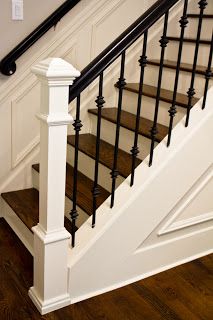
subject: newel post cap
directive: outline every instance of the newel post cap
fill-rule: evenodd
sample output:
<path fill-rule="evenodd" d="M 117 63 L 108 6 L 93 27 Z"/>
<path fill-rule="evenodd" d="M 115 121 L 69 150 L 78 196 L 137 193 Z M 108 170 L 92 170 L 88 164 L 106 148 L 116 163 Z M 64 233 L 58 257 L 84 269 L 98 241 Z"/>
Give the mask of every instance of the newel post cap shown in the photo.
<path fill-rule="evenodd" d="M 80 72 L 69 63 L 66 61 L 60 58 L 48 58 L 40 62 L 31 68 L 31 71 L 40 78 L 56 81 L 61 80 L 62 82 L 65 81 L 65 84 L 72 84 L 72 83 L 76 78 L 80 76 Z"/>

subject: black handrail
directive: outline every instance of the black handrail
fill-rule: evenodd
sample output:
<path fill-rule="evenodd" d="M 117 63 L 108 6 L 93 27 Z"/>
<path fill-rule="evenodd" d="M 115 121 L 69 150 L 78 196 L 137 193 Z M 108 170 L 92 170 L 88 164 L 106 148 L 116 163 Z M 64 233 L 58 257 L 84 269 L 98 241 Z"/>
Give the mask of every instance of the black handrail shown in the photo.
<path fill-rule="evenodd" d="M 40 38 L 51 28 L 57 24 L 59 20 L 75 6 L 81 0 L 67 0 L 56 10 L 46 19 L 32 32 L 22 41 L 3 58 L 0 63 L 0 70 L 2 74 L 9 76 L 15 73 L 16 69 L 16 65 L 15 61 L 27 50 Z"/>
<path fill-rule="evenodd" d="M 159 0 L 155 3 L 142 15 L 116 39 L 103 51 L 88 65 L 85 67 L 81 73 L 81 75 L 74 83 L 70 88 L 69 93 L 69 102 L 75 99 L 82 91 L 110 65 L 128 48 L 146 31 L 162 16 L 176 3 L 180 0 Z"/>

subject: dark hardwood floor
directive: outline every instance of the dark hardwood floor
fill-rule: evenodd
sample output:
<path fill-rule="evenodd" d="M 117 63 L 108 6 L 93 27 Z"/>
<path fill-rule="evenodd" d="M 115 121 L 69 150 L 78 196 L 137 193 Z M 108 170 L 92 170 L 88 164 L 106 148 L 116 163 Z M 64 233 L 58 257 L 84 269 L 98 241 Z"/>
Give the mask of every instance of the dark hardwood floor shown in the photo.
<path fill-rule="evenodd" d="M 4 220 L 0 218 L 0 320 L 33 320 L 37 319 L 56 320 L 154 320 L 162 319 L 165 320 L 213 320 L 213 255 L 207 256 L 157 275 L 105 294 L 76 304 L 51 313 L 42 317 L 37 311 L 27 294 L 29 288 L 32 284 L 32 257 L 25 248 Z"/>

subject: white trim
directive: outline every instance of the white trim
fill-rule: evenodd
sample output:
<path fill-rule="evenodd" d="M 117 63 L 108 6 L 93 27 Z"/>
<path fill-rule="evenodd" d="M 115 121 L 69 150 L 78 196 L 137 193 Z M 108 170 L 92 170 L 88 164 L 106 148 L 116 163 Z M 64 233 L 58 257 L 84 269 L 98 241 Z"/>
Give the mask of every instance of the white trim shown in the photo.
<path fill-rule="evenodd" d="M 38 80 L 31 82 L 29 86 L 19 93 L 17 97 L 11 101 L 11 166 L 13 170 L 19 163 L 21 163 L 24 158 L 38 145 L 40 140 L 40 136 L 38 135 L 35 136 L 18 154 L 15 152 L 14 147 L 15 146 L 17 142 L 15 142 L 16 135 L 15 131 L 16 123 L 15 124 L 16 118 L 14 114 L 18 102 L 19 102 L 34 88 L 38 85 Z"/>
<path fill-rule="evenodd" d="M 70 239 L 70 233 L 64 228 L 59 229 L 46 232 L 42 226 L 43 225 L 38 224 L 32 228 L 33 233 L 42 241 L 44 245 L 56 242 L 63 241 L 66 239 Z"/>
<path fill-rule="evenodd" d="M 55 126 L 68 125 L 73 122 L 73 117 L 71 115 L 67 114 L 60 113 L 52 115 L 42 114 L 40 113 L 36 115 L 37 118 L 43 122 L 44 122 L 49 126 Z"/>
<path fill-rule="evenodd" d="M 164 229 L 159 230 L 158 235 L 159 236 L 166 234 L 189 227 L 194 226 L 201 223 L 207 222 L 211 220 L 213 220 L 213 212 L 209 212 L 209 213 L 202 214 L 198 216 L 189 218 L 184 220 L 175 222 L 171 225 Z"/>
<path fill-rule="evenodd" d="M 207 234 L 210 233 L 213 237 L 213 227 L 209 228 L 206 228 L 197 232 L 193 234 L 187 235 L 178 239 L 175 239 L 169 243 L 161 243 L 155 247 L 151 247 L 139 251 L 134 253 L 132 257 L 135 255 L 140 254 L 146 251 L 146 256 L 151 255 L 155 260 L 155 250 L 161 250 L 162 254 L 160 255 L 162 259 L 166 256 L 165 252 L 167 252 L 167 248 L 164 247 L 167 245 L 174 245 L 175 242 L 184 241 L 190 244 L 193 241 L 197 241 L 192 239 L 198 237 L 199 241 L 203 241 L 203 251 L 190 255 L 186 252 L 184 254 L 184 250 L 180 251 L 183 256 L 175 261 L 175 255 L 170 257 L 171 263 L 166 264 L 156 268 L 152 269 L 148 272 L 143 273 L 138 276 L 127 279 L 129 280 L 122 281 L 107 287 L 101 289 L 96 291 L 95 290 L 84 295 L 76 297 L 72 297 L 72 288 L 70 288 L 71 298 L 71 303 L 73 304 L 86 299 L 108 292 L 122 287 L 138 281 L 157 274 L 175 267 L 179 265 L 187 263 L 191 261 L 199 258 L 213 253 L 213 248 L 209 249 L 209 242 L 210 236 Z M 183 247 L 184 249 L 184 243 L 178 244 L 178 248 Z M 70 273 L 72 275 L 72 269 Z M 151 251 L 154 249 L 154 252 Z"/>
<path fill-rule="evenodd" d="M 104 15 L 101 11 L 101 16 L 96 15 L 96 18 L 92 26 L 91 37 L 91 42 L 90 59 L 91 61 L 96 57 L 97 53 L 95 52 L 97 40 L 96 42 L 97 28 L 97 27 L 111 15 L 121 4 L 125 4 L 123 3 L 127 1 L 125 0 L 114 0 L 114 2 L 112 1 L 108 2 L 110 3 L 110 7 L 109 7 L 107 2 L 104 6 Z"/>
<path fill-rule="evenodd" d="M 69 294 L 66 294 L 53 299 L 46 300 L 45 303 L 42 300 L 37 293 L 34 287 L 31 287 L 28 292 L 29 295 L 31 299 L 36 306 L 39 312 L 43 315 L 50 312 L 64 307 L 70 305 L 71 301 Z"/>
<path fill-rule="evenodd" d="M 14 158 L 14 153 L 12 153 L 12 167 L 13 169 L 18 166 L 35 147 L 38 146 L 38 145 L 40 141 L 40 135 L 37 135 L 21 152 L 15 157 Z"/>
<path fill-rule="evenodd" d="M 188 226 L 194 225 L 198 223 L 207 221 L 212 219 L 212 215 L 213 213 L 206 213 L 197 217 L 195 217 L 181 221 L 175 221 L 178 216 L 188 207 L 195 198 L 204 188 L 213 177 L 213 163 L 203 174 L 193 185 L 190 189 L 172 209 L 168 215 L 172 215 L 170 219 L 166 222 L 164 226 L 159 229 L 158 234 L 160 236 L 167 233 L 184 228 Z"/>

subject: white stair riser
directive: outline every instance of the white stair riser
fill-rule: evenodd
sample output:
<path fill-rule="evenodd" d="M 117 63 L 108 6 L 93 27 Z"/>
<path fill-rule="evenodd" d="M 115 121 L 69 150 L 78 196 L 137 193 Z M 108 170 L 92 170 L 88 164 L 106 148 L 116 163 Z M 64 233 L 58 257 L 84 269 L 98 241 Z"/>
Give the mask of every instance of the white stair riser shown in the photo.
<path fill-rule="evenodd" d="M 33 233 L 28 228 L 21 220 L 12 209 L 5 201 L 4 199 L 1 199 L 1 208 L 3 215 L 4 218 L 18 237 L 23 243 L 28 250 L 33 255 L 34 252 L 33 247 Z"/>
<path fill-rule="evenodd" d="M 198 22 L 199 19 L 195 18 L 188 18 L 189 23 L 188 23 L 186 29 L 185 27 L 184 37 L 187 38 L 196 38 L 197 34 Z M 213 19 L 203 19 L 201 33 L 201 39 L 205 39 L 209 40 L 211 39 L 212 23 Z M 177 36 L 175 37 L 180 37 L 180 30 L 181 30 L 179 22 L 178 23 L 179 18 L 180 17 L 178 17 L 177 21 L 169 25 L 168 35 Z"/>
<path fill-rule="evenodd" d="M 164 67 L 163 72 L 162 82 L 162 86 L 160 87 L 173 91 L 176 71 L 175 69 L 171 69 L 166 67 Z M 191 73 L 190 72 L 180 71 L 179 75 L 178 90 L 179 93 L 186 94 L 190 86 L 191 77 Z M 145 79 L 144 83 L 157 86 L 159 67 L 160 66 L 156 66 L 148 65 L 145 75 Z M 204 92 L 205 82 L 205 76 L 200 74 L 196 74 L 194 86 L 196 92 L 195 96 L 200 97 L 202 97 Z M 209 85 L 212 86 L 213 82 L 211 79 Z"/>
<path fill-rule="evenodd" d="M 184 42 L 184 44 L 182 52 L 182 62 L 192 64 L 193 62 L 194 53 L 195 47 L 195 43 L 192 43 Z M 176 61 L 177 61 L 177 57 L 179 46 L 179 42 L 177 41 L 170 41 L 166 49 L 165 54 L 165 59 Z M 197 64 L 200 65 L 207 66 L 209 54 L 209 45 L 206 45 L 200 44 L 199 48 Z"/>
<path fill-rule="evenodd" d="M 130 155 L 130 151 L 133 146 L 134 142 L 134 132 L 125 128 L 121 127 L 120 126 L 120 131 L 119 148 L 129 153 Z M 116 125 L 113 123 L 104 119 L 102 119 L 101 130 L 101 138 L 106 141 L 113 145 L 115 144 Z M 144 159 L 150 152 L 150 146 L 151 140 L 147 138 L 140 135 L 138 137 L 138 145 L 140 152 L 138 156 L 138 158 Z M 97 117 L 93 115 L 91 116 L 92 122 L 92 133 L 95 134 L 96 130 L 96 123 Z"/>
<path fill-rule="evenodd" d="M 85 154 L 83 152 L 79 151 L 78 166 L 78 170 L 81 172 L 93 181 L 94 179 L 94 174 L 95 160 L 91 158 Z M 102 187 L 111 192 L 112 182 L 111 176 L 110 174 L 111 170 L 105 166 L 100 163 L 99 164 L 99 177 L 98 182 Z M 68 145 L 67 152 L 67 162 L 73 166 L 74 160 L 74 149 L 72 146 Z M 119 175 L 116 181 L 116 186 L 120 185 L 124 180 L 124 178 L 120 176 Z"/>
<path fill-rule="evenodd" d="M 79 228 L 89 217 L 89 215 L 83 210 L 78 206 L 77 205 L 77 210 L 79 215 L 76 221 L 76 226 Z M 70 221 L 70 214 L 72 207 L 73 203 L 66 195 L 65 198 L 65 215 Z M 37 189 L 39 192 L 39 173 L 35 170 L 31 170 L 33 171 L 32 175 L 33 179 L 33 187 Z"/>
<path fill-rule="evenodd" d="M 153 121 L 154 115 L 155 103 L 155 99 L 149 97 L 143 96 L 142 99 L 142 103 L 141 116 L 150 120 Z M 124 92 L 124 97 L 123 110 L 136 114 L 137 104 L 138 95 L 135 93 L 130 92 L 126 90 Z M 160 104 L 158 118 L 158 123 L 167 126 L 169 125 L 169 115 L 168 111 L 171 105 L 170 103 L 165 103 L 167 102 L 160 101 Z M 174 119 L 174 125 L 180 121 L 185 114 L 186 110 L 185 109 L 181 107 L 177 107 L 177 111 L 178 111 Z"/>

